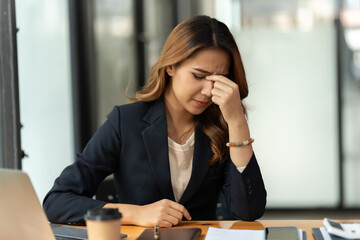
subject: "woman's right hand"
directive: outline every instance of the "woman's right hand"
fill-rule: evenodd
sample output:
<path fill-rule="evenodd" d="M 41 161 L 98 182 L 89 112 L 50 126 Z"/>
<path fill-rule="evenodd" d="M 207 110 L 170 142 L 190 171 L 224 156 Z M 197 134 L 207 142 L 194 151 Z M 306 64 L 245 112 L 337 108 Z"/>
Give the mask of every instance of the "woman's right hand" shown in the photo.
<path fill-rule="evenodd" d="M 138 221 L 139 225 L 148 227 L 152 227 L 157 224 L 161 227 L 171 227 L 177 225 L 182 219 L 184 216 L 187 220 L 191 220 L 191 216 L 187 210 L 184 206 L 176 202 L 166 199 L 161 200 L 147 205 L 139 206 Z"/>
<path fill-rule="evenodd" d="M 136 205 L 120 204 L 107 204 L 103 207 L 108 208 L 112 208 L 117 207 L 123 216 L 122 220 L 123 224 L 132 224 L 147 227 L 153 227 L 157 224 L 161 227 L 171 227 L 177 225 L 182 219 L 184 216 L 187 220 L 191 220 L 191 216 L 187 210 L 184 206 L 176 202 L 167 199 L 163 199 L 156 202 L 146 205 L 140 206 Z"/>

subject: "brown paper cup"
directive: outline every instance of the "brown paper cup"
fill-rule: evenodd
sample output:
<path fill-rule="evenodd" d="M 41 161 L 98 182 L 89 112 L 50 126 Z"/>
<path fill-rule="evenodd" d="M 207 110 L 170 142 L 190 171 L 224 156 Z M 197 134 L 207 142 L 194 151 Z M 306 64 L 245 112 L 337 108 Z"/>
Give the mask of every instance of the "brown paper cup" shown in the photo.
<path fill-rule="evenodd" d="M 121 220 L 122 215 L 118 211 L 118 209 L 104 208 L 99 209 L 95 209 L 89 210 L 85 216 L 86 223 L 87 227 L 88 237 L 89 240 L 120 240 Z"/>

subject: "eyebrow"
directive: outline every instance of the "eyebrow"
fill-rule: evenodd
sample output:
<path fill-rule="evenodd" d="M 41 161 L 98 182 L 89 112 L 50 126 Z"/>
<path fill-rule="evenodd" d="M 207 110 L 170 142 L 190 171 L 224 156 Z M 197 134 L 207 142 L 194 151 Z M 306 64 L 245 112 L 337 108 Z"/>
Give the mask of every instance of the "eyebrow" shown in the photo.
<path fill-rule="evenodd" d="M 197 68 L 192 68 L 195 70 L 199 72 L 204 73 L 209 75 L 213 75 L 215 73 L 212 73 L 203 69 Z M 230 74 L 218 74 L 221 75 L 226 76 L 226 77 Z"/>

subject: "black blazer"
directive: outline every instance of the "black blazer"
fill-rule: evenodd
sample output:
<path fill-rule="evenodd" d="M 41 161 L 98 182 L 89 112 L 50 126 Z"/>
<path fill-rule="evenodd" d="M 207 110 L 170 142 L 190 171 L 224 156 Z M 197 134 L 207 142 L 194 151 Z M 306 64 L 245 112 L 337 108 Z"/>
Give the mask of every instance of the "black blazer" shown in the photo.
<path fill-rule="evenodd" d="M 54 185 L 44 199 L 43 206 L 50 222 L 61 223 L 83 223 L 83 217 L 88 209 L 102 207 L 107 203 L 92 198 L 95 194 L 98 186 L 108 175 L 114 173 L 114 183 L 118 195 L 119 203 L 142 205 L 149 204 L 162 199 L 169 199 L 174 201 L 174 197 L 171 182 L 169 163 L 167 125 L 163 97 L 153 102 L 140 102 L 114 107 L 113 111 L 109 114 L 107 120 L 97 131 L 88 143 L 83 152 L 77 155 L 76 161 L 71 165 L 65 168 L 61 174 L 55 181 Z M 259 167 L 254 154 L 244 171 L 240 173 L 230 159 L 224 164 L 217 163 L 212 166 L 207 165 L 213 154 L 210 148 L 209 139 L 198 126 L 195 130 L 195 144 L 192 174 L 188 185 L 179 203 L 185 206 L 194 220 L 215 220 L 215 214 L 218 197 L 221 190 L 223 191 L 229 207 L 234 216 L 242 220 L 255 220 L 263 215 L 266 202 L 266 192 Z"/>

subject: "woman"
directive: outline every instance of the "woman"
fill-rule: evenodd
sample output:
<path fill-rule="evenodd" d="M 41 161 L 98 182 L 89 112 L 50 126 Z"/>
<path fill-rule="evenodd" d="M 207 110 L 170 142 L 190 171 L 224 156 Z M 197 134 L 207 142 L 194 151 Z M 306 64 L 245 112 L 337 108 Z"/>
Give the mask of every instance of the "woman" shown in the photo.
<path fill-rule="evenodd" d="M 243 220 L 255 220 L 263 215 L 266 202 L 266 192 L 260 171 L 251 145 L 252 141 L 246 119 L 246 113 L 242 100 L 249 94 L 242 60 L 234 39 L 226 25 L 212 18 L 205 16 L 198 16 L 181 22 L 168 37 L 160 57 L 152 69 L 147 85 L 136 94 L 135 103 L 115 107 L 104 124 L 99 128 L 82 153 L 77 155 L 75 163 L 65 169 L 56 180 L 53 187 L 44 199 L 44 208 L 50 221 L 58 223 L 82 223 L 84 215 L 88 209 L 105 207 L 118 208 L 123 215 L 122 223 L 149 226 L 171 227 L 178 224 L 182 219 L 199 220 L 215 219 L 216 205 L 220 191 L 223 191 L 232 214 L 237 218 Z M 105 177 L 113 173 L 119 204 L 112 204 L 92 199 L 99 185 Z"/>

